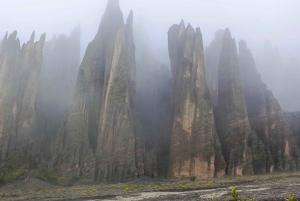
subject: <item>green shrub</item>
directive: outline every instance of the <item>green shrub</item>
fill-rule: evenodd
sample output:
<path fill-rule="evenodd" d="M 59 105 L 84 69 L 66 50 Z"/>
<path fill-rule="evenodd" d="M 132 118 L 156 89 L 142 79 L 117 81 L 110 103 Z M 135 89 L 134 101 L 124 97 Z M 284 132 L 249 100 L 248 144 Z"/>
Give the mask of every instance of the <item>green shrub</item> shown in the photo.
<path fill-rule="evenodd" d="M 196 178 L 197 177 L 193 176 L 191 178 L 190 176 L 190 181 L 193 182 L 195 182 Z"/>
<path fill-rule="evenodd" d="M 289 195 L 288 200 L 291 201 L 296 201 L 295 197 L 293 195 Z"/>
<path fill-rule="evenodd" d="M 47 165 L 45 164 L 40 164 L 38 167 L 38 175 L 37 177 L 42 180 L 52 182 L 57 183 L 58 179 L 57 180 L 58 176 L 57 171 L 56 171 L 52 169 L 48 169 Z"/>
<path fill-rule="evenodd" d="M 24 179 L 26 176 L 28 172 L 28 169 L 25 167 L 20 167 L 22 168 L 14 169 L 12 170 L 7 173 L 3 176 L 2 177 L 2 181 L 3 183 L 16 180 L 20 179 Z"/>
<path fill-rule="evenodd" d="M 239 195 L 236 191 L 236 188 L 232 188 L 231 192 L 228 193 L 233 197 L 235 201 L 236 201 L 240 200 L 238 199 Z"/>

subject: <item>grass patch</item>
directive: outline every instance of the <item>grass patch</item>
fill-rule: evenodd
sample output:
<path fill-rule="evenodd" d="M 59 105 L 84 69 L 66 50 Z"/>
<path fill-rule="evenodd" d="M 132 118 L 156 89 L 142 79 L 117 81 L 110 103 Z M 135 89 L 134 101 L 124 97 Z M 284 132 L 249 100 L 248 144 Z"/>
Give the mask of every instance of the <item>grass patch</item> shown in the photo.
<path fill-rule="evenodd" d="M 17 180 L 26 178 L 26 177 L 28 173 L 28 169 L 25 167 L 20 167 L 20 168 L 12 170 L 3 175 L 0 175 L 0 184 L 3 184 L 8 182 Z"/>
<path fill-rule="evenodd" d="M 41 179 L 42 180 L 51 182 L 56 183 L 58 182 L 58 175 L 57 171 L 52 169 L 48 169 L 48 167 L 44 164 L 40 164 L 38 167 L 38 174 L 37 178 Z"/>

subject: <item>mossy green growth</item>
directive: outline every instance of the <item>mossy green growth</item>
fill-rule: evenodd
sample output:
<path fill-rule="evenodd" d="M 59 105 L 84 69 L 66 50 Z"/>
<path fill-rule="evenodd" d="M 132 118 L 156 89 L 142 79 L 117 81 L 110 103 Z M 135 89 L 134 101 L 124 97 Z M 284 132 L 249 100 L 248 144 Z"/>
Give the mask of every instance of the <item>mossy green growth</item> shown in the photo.
<path fill-rule="evenodd" d="M 28 169 L 26 167 L 22 167 L 17 169 L 12 169 L 12 170 L 3 175 L 0 175 L 0 184 L 3 183 L 4 183 L 16 180 L 25 178 L 28 172 Z"/>
<path fill-rule="evenodd" d="M 52 169 L 48 169 L 47 165 L 45 164 L 40 164 L 38 167 L 38 174 L 37 178 L 39 178 L 39 179 L 51 182 L 57 183 L 58 181 L 58 174 L 56 170 Z"/>

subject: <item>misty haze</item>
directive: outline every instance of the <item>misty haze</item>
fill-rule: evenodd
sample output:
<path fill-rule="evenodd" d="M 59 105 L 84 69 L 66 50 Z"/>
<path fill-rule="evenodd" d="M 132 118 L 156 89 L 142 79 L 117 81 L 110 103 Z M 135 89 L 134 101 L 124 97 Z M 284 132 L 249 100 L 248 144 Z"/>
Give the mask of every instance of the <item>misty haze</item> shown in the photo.
<path fill-rule="evenodd" d="M 281 1 L 195 0 L 1 0 L 0 37 L 0 200 L 160 200 L 300 200 L 300 40 L 300 0 Z"/>

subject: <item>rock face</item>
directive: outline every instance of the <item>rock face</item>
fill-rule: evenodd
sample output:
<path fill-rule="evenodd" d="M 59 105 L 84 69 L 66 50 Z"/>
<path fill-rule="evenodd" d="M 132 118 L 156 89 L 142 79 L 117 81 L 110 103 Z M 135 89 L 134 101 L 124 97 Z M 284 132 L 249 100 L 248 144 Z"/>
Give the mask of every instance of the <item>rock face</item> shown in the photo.
<path fill-rule="evenodd" d="M 214 176 L 221 176 L 225 174 L 225 166 L 218 137 L 216 133 L 211 100 L 209 91 L 206 85 L 205 78 L 205 73 L 202 36 L 199 27 L 195 31 L 189 24 L 186 29 L 183 21 L 178 25 L 173 25 L 169 30 L 168 36 L 169 38 L 169 52 L 174 83 L 173 82 L 172 102 L 173 126 L 170 149 L 169 176 L 172 178 L 189 177 L 194 176 L 198 178 L 209 178 Z"/>
<path fill-rule="evenodd" d="M 285 119 L 288 123 L 292 132 L 293 132 L 293 143 L 294 147 L 293 154 L 296 164 L 296 167 L 298 171 L 300 168 L 300 153 L 299 149 L 300 145 L 300 112 L 292 112 L 288 113 L 288 112 L 283 114 Z"/>
<path fill-rule="evenodd" d="M 240 41 L 239 46 L 239 61 L 242 79 L 247 106 L 248 114 L 252 129 L 254 130 L 265 145 L 265 151 L 267 158 L 265 171 L 263 171 L 263 167 L 260 168 L 257 173 L 272 172 L 274 168 L 277 170 L 286 170 L 295 169 L 296 159 L 293 159 L 293 152 L 297 149 L 292 142 L 292 132 L 284 118 L 281 108 L 271 91 L 269 91 L 258 73 L 253 59 L 250 50 L 248 49 L 245 41 Z"/>
<path fill-rule="evenodd" d="M 39 137 L 35 133 L 35 102 L 37 83 L 43 60 L 42 52 L 45 39 L 45 34 L 43 34 L 38 42 L 34 42 L 35 34 L 33 33 L 29 41 L 20 48 L 20 42 L 15 31 L 7 37 L 7 33 L 2 42 L 0 53 L 0 89 L 1 93 L 0 100 L 0 125 L 1 162 L 1 168 L 8 168 L 7 171 L 13 171 L 14 168 L 19 168 L 22 166 L 30 167 L 37 160 L 39 160 Z M 10 164 L 9 161 L 17 162 L 14 164 Z"/>
<path fill-rule="evenodd" d="M 205 50 L 205 68 L 206 82 L 208 87 L 210 91 L 211 97 L 213 104 L 214 108 L 218 106 L 218 76 L 219 60 L 223 42 L 224 30 L 218 30 L 215 34 L 215 38 L 211 43 Z"/>
<path fill-rule="evenodd" d="M 218 78 L 218 109 L 217 113 L 218 131 L 220 138 L 227 167 L 226 171 L 228 175 L 238 176 L 248 174 L 253 174 L 252 163 L 252 156 L 251 149 L 248 144 L 249 139 L 252 135 L 252 131 L 249 123 L 245 99 L 241 81 L 235 40 L 231 38 L 231 35 L 228 29 L 226 29 L 224 35 L 222 48 L 220 56 Z"/>
<path fill-rule="evenodd" d="M 43 147 L 46 153 L 48 148 L 47 143 L 57 131 L 62 121 L 65 120 L 72 105 L 74 92 L 76 83 L 76 79 L 79 66 L 80 54 L 80 27 L 74 29 L 70 36 L 61 35 L 57 38 L 55 37 L 50 41 L 46 42 L 43 53 L 44 60 L 41 73 L 39 79 L 39 84 L 36 97 L 37 127 L 38 125 L 38 132 L 43 135 L 43 140 L 44 144 Z"/>
<path fill-rule="evenodd" d="M 170 140 L 170 136 L 172 128 L 171 121 L 171 103 L 172 85 L 171 70 L 164 65 L 162 65 L 159 69 L 143 68 L 140 66 L 136 67 L 138 72 L 137 79 L 137 83 L 136 106 L 138 117 L 145 136 L 146 159 L 145 162 L 145 175 L 153 177 L 159 176 L 160 177 L 166 177 L 167 175 L 169 156 Z"/>
<path fill-rule="evenodd" d="M 91 181 L 95 178 L 96 181 L 124 181 L 135 178 L 144 174 L 144 168 L 143 164 L 144 156 L 144 142 L 138 126 L 134 107 L 135 85 L 135 46 L 133 42 L 132 24 L 133 14 L 131 11 L 125 26 L 123 19 L 123 15 L 120 9 L 118 0 L 109 0 L 97 34 L 94 40 L 89 44 L 79 70 L 76 87 L 75 98 L 71 112 L 65 123 L 60 128 L 57 139 L 53 147 L 54 153 L 54 157 L 53 164 L 59 164 L 61 172 L 67 175 L 75 175 L 84 180 Z"/>

